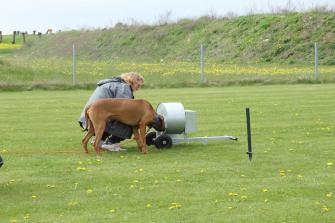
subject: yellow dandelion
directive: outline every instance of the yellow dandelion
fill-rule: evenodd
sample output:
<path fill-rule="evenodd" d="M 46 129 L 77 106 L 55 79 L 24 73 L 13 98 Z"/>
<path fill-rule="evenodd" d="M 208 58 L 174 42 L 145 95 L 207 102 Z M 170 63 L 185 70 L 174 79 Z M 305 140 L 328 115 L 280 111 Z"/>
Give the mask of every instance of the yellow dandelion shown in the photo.
<path fill-rule="evenodd" d="M 24 220 L 28 220 L 30 218 L 30 214 L 29 213 L 25 214 L 24 219 Z"/>
<path fill-rule="evenodd" d="M 238 196 L 238 193 L 234 192 L 229 192 L 229 194 L 227 195 L 232 196 Z"/>
<path fill-rule="evenodd" d="M 2 152 L 3 153 L 7 153 L 9 151 L 7 149 L 3 149 Z"/>
<path fill-rule="evenodd" d="M 84 167 L 79 166 L 78 168 L 77 166 L 77 170 L 80 171 L 86 171 L 86 168 Z"/>
<path fill-rule="evenodd" d="M 140 181 L 136 180 L 133 180 L 134 183 L 138 183 Z"/>
<path fill-rule="evenodd" d="M 72 206 L 73 207 L 79 204 L 78 203 L 77 201 L 72 201 L 68 203 L 68 206 Z"/>
<path fill-rule="evenodd" d="M 285 175 L 286 177 L 286 171 L 284 170 L 280 170 L 279 172 L 280 176 L 284 177 Z"/>
<path fill-rule="evenodd" d="M 141 168 L 137 171 L 142 172 L 144 171 L 143 168 Z"/>
<path fill-rule="evenodd" d="M 241 198 L 242 200 L 246 200 L 247 198 L 247 196 L 246 195 L 242 195 Z"/>
<path fill-rule="evenodd" d="M 327 162 L 327 166 L 330 167 L 334 165 L 334 163 L 332 162 Z"/>
<path fill-rule="evenodd" d="M 178 209 L 182 207 L 182 205 L 178 203 L 174 202 L 172 203 L 171 204 L 169 208 L 170 210 L 174 209 Z"/>
<path fill-rule="evenodd" d="M 55 188 L 55 185 L 47 184 L 46 187 L 49 188 Z"/>
<path fill-rule="evenodd" d="M 16 219 L 12 219 L 11 222 L 12 223 L 17 223 L 17 220 Z"/>
<path fill-rule="evenodd" d="M 31 199 L 37 199 L 37 196 L 35 195 L 30 196 L 33 198 Z"/>
<path fill-rule="evenodd" d="M 86 192 L 88 194 L 92 193 L 94 191 L 91 189 L 87 189 Z"/>
<path fill-rule="evenodd" d="M 152 206 L 149 202 L 146 206 L 147 208 L 151 208 Z"/>
<path fill-rule="evenodd" d="M 268 192 L 268 189 L 267 188 L 263 188 L 262 191 L 263 192 Z"/>
<path fill-rule="evenodd" d="M 111 213 L 115 213 L 117 211 L 115 209 L 111 209 L 110 212 Z"/>
<path fill-rule="evenodd" d="M 334 193 L 330 192 L 325 195 L 329 198 L 331 198 L 333 194 Z"/>
<path fill-rule="evenodd" d="M 330 208 L 326 206 L 325 205 L 322 209 L 323 212 L 329 212 L 330 210 Z"/>

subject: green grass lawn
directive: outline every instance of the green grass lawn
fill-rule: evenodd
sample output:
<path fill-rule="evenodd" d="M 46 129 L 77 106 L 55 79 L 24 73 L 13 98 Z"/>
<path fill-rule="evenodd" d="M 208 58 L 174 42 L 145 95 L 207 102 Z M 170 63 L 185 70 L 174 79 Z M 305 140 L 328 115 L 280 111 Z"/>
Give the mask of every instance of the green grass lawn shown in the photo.
<path fill-rule="evenodd" d="M 149 99 L 155 108 L 159 102 L 182 102 L 186 108 L 197 111 L 198 117 L 198 131 L 191 136 L 233 135 L 239 137 L 239 141 L 211 141 L 207 146 L 200 143 L 180 144 L 166 150 L 158 150 L 151 146 L 147 155 L 139 154 L 134 142 L 123 145 L 127 152 L 113 153 L 103 152 L 102 157 L 96 157 L 91 147 L 89 156 L 84 154 L 80 144 L 83 134 L 76 122 L 82 108 L 91 92 L 86 90 L 5 92 L 0 92 L 0 153 L 6 163 L 0 170 L 0 222 L 179 222 L 335 222 L 335 174 L 334 100 L 335 85 L 300 85 L 211 88 L 143 89 L 135 97 Z M 252 162 L 248 161 L 246 140 L 245 107 L 251 107 L 251 115 L 254 155 Z"/>

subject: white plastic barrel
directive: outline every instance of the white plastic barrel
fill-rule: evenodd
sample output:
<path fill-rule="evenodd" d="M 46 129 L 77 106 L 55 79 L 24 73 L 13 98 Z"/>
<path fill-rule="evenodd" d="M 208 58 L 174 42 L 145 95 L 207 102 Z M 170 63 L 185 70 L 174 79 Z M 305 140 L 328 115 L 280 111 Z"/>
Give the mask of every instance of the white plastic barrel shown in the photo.
<path fill-rule="evenodd" d="M 185 112 L 184 107 L 181 103 L 177 102 L 170 102 L 168 103 L 160 103 L 157 108 L 156 112 L 164 117 L 165 125 L 167 134 L 180 134 L 184 132 L 185 130 L 185 122 L 186 124 L 185 117 Z"/>

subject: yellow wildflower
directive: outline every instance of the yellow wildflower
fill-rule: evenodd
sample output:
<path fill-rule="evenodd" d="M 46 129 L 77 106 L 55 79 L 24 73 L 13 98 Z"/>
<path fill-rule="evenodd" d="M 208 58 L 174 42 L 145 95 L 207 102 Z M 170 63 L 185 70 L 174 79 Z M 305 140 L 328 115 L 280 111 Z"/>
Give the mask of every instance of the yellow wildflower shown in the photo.
<path fill-rule="evenodd" d="M 79 166 L 78 168 L 77 166 L 77 170 L 80 171 L 86 171 L 86 168 L 84 167 Z"/>
<path fill-rule="evenodd" d="M 74 206 L 78 205 L 78 202 L 76 201 L 72 201 L 68 203 L 68 206 Z"/>
<path fill-rule="evenodd" d="M 29 213 L 25 214 L 24 219 L 24 220 L 28 220 L 30 218 L 30 214 Z"/>
<path fill-rule="evenodd" d="M 174 209 L 178 209 L 182 207 L 182 205 L 175 202 L 171 203 L 171 204 L 169 208 L 170 210 Z"/>
<path fill-rule="evenodd" d="M 322 209 L 323 212 L 329 212 L 330 210 L 330 208 L 326 206 L 325 205 Z"/>
<path fill-rule="evenodd" d="M 246 200 L 247 198 L 247 196 L 246 195 L 242 195 L 241 198 L 242 200 Z"/>
<path fill-rule="evenodd" d="M 233 192 L 229 192 L 229 194 L 227 195 L 232 196 L 238 196 L 238 193 Z"/>

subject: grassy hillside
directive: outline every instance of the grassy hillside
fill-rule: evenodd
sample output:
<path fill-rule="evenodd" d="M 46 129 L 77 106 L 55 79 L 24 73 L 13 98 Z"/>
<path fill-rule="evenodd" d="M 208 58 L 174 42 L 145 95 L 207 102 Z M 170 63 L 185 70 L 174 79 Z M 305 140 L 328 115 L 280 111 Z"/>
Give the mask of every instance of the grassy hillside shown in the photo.
<path fill-rule="evenodd" d="M 236 18 L 219 18 L 203 17 L 196 20 L 184 19 L 176 23 L 152 26 L 146 25 L 131 25 L 117 24 L 114 28 L 90 31 L 74 31 L 45 35 L 40 39 L 30 39 L 20 54 L 39 57 L 70 57 L 73 42 L 78 46 L 80 58 L 85 59 L 106 59 L 114 61 L 137 61 L 156 62 L 162 60 L 168 60 L 199 61 L 199 46 L 202 42 L 206 48 L 206 56 L 208 61 L 223 63 L 261 63 L 271 62 L 289 64 L 299 63 L 304 64 L 313 62 L 314 41 L 319 43 L 319 54 L 320 64 L 329 65 L 335 65 L 335 59 L 335 13 L 327 12 L 308 12 L 302 13 L 276 14 L 241 16 Z"/>

